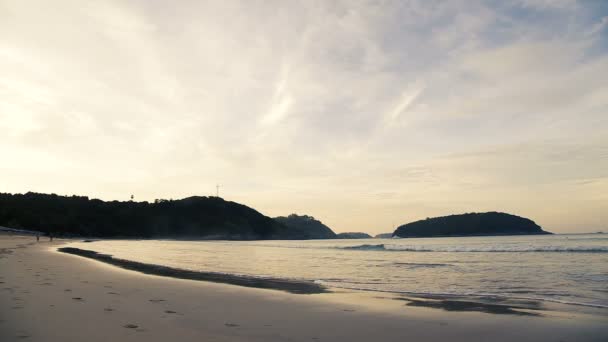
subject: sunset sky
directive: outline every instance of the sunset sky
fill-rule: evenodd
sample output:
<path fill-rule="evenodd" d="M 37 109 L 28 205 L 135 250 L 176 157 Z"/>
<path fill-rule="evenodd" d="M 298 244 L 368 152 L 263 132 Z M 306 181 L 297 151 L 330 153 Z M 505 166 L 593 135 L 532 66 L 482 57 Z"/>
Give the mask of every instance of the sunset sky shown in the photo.
<path fill-rule="evenodd" d="M 294 213 L 313 215 L 337 231 L 391 232 L 398 225 L 426 217 L 476 211 L 502 211 L 529 217 L 551 232 L 608 231 L 608 1 L 533 0 L 461 1 L 62 1 L 0 0 L 0 192 L 24 193 L 28 191 L 84 195 L 109 200 L 151 200 L 215 194 L 215 184 L 221 184 L 220 196 L 252 207 L 271 217 Z"/>

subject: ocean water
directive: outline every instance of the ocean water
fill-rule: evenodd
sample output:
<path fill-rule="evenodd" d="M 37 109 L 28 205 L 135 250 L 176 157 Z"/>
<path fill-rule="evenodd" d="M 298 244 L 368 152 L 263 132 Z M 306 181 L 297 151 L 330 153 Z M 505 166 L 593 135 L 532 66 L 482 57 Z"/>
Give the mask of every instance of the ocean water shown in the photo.
<path fill-rule="evenodd" d="M 118 258 L 191 270 L 264 277 L 309 280 L 331 287 L 413 295 L 465 296 L 488 296 L 517 299 L 530 299 L 608 309 L 608 235 L 600 234 L 568 235 L 394 239 L 283 241 L 243 241 L 108 240 L 91 243 L 77 242 L 69 246 L 110 254 Z"/>

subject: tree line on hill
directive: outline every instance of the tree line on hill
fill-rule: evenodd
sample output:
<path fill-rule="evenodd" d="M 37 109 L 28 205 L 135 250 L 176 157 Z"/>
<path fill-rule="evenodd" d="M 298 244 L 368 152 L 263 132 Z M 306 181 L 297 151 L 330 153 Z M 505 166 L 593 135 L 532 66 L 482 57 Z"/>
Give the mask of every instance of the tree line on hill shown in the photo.
<path fill-rule="evenodd" d="M 34 230 L 57 236 L 145 238 L 218 239 L 252 240 L 257 239 L 335 239 L 372 238 L 364 233 L 336 233 L 330 228 L 312 216 L 292 214 L 286 217 L 270 218 L 247 206 L 217 197 L 190 197 L 178 200 L 156 200 L 152 203 L 128 201 L 104 201 L 83 196 L 65 196 L 29 192 L 24 194 L 0 193 L 0 225 L 10 228 Z M 403 237 L 422 237 L 445 236 L 536 234 L 548 234 L 531 220 L 510 214 L 491 212 L 447 216 L 413 222 L 401 226 L 390 236 Z"/>
<path fill-rule="evenodd" d="M 265 239 L 281 238 L 289 236 L 289 230 L 283 225 L 249 207 L 234 202 L 226 201 L 218 197 L 191 197 L 179 200 L 158 200 L 153 203 L 145 202 L 136 202 L 104 201 L 81 196 L 61 196 L 53 194 L 30 193 L 23 194 L 0 194 L 0 225 L 12 228 L 31 229 L 54 235 L 99 237 L 158 238 L 180 237 L 184 238 Z"/>

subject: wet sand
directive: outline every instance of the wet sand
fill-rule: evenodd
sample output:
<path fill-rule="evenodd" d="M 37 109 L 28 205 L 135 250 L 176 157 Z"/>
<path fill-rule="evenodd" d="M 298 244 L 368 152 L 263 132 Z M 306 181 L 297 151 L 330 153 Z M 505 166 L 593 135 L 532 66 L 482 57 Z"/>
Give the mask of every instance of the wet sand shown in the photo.
<path fill-rule="evenodd" d="M 311 281 L 304 281 L 268 278 L 262 277 L 254 277 L 239 275 L 224 274 L 212 272 L 201 272 L 179 269 L 171 267 L 150 264 L 115 258 L 111 255 L 96 253 L 98 252 L 70 247 L 61 247 L 57 250 L 64 253 L 72 254 L 92 259 L 126 269 L 136 271 L 147 274 L 170 277 L 172 278 L 205 281 L 236 285 L 247 287 L 271 289 L 285 291 L 290 293 L 305 294 L 309 294 L 322 293 L 326 292 L 326 288 Z"/>
<path fill-rule="evenodd" d="M 329 293 L 297 294 L 277 290 L 252 288 L 227 284 L 159 276 L 123 269 L 94 260 L 56 251 L 65 242 L 57 241 L 51 243 L 44 237 L 38 244 L 33 237 L 2 234 L 0 240 L 0 341 L 274 341 L 585 341 L 604 341 L 608 339 L 607 316 L 554 311 L 531 305 L 504 309 L 503 305 L 456 301 L 411 299 L 358 292 L 334 291 Z"/>

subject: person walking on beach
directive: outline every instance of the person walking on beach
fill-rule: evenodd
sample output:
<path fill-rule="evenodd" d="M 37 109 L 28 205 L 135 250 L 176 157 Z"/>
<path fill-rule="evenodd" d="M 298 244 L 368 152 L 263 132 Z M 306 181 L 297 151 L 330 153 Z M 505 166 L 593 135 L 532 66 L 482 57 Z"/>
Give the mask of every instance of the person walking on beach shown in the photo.
<path fill-rule="evenodd" d="M 38 241 L 39 243 L 39 238 L 40 238 L 39 234 L 36 234 L 37 243 Z"/>
<path fill-rule="evenodd" d="M 53 237 L 51 233 L 49 233 L 49 238 L 51 243 L 53 241 Z"/>

